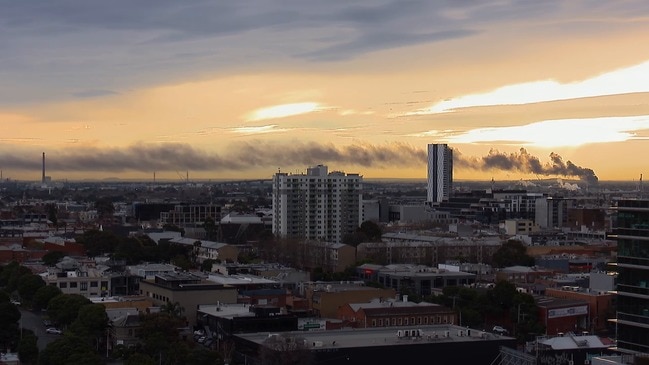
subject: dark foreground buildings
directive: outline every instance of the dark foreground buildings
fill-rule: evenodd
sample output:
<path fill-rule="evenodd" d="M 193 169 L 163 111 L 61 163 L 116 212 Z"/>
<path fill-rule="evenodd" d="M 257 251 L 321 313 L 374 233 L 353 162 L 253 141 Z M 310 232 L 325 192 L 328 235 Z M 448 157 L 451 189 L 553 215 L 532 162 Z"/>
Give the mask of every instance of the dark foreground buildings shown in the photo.
<path fill-rule="evenodd" d="M 456 364 L 489 365 L 498 357 L 501 346 L 515 348 L 515 339 L 498 335 L 451 325 L 429 325 L 423 326 L 384 328 L 372 328 L 347 330 L 303 332 L 243 334 L 235 336 L 236 350 L 235 360 L 249 365 L 272 363 L 278 359 L 289 360 L 293 363 L 308 364 L 342 364 L 357 365 L 372 364 L 376 365 L 391 364 Z"/>

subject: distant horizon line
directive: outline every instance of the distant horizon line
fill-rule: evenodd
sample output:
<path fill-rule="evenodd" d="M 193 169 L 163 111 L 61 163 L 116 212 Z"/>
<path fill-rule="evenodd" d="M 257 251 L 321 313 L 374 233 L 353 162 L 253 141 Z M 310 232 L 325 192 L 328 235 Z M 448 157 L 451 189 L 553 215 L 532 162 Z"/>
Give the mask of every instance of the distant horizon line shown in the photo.
<path fill-rule="evenodd" d="M 220 179 L 208 178 L 197 178 L 188 180 L 163 178 L 157 179 L 128 178 L 108 177 L 110 178 L 86 179 L 53 179 L 48 182 L 44 183 L 40 180 L 28 180 L 7 178 L 0 180 L 0 184 L 10 182 L 14 182 L 38 184 L 72 183 L 91 182 L 101 183 L 102 182 L 127 182 L 131 183 L 135 182 L 144 183 L 170 183 L 183 184 L 199 182 L 203 183 L 208 182 L 237 182 L 272 181 L 272 178 L 245 178 L 241 179 L 233 178 L 224 178 Z M 498 183 L 507 182 L 511 183 L 523 181 L 530 182 L 550 182 L 558 180 L 575 183 L 584 182 L 580 179 L 560 177 L 549 177 L 542 179 L 502 179 L 498 180 L 486 179 L 454 179 L 453 182 L 481 182 L 490 183 L 494 182 Z M 398 181 L 427 182 L 427 178 L 382 177 L 377 177 L 367 178 L 363 177 L 363 181 Z M 638 183 L 642 180 L 617 180 L 613 179 L 609 180 L 603 180 L 599 179 L 598 183 Z"/>

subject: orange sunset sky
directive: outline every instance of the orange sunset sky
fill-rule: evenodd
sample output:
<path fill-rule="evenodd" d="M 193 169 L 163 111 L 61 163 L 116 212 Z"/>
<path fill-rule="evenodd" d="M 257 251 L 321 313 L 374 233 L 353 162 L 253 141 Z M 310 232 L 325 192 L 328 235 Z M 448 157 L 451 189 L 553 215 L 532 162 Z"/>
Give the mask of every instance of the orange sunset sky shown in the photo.
<path fill-rule="evenodd" d="M 361 173 L 365 178 L 426 178 L 425 150 L 427 143 L 449 143 L 460 157 L 477 161 L 491 153 L 520 158 L 521 148 L 545 165 L 553 152 L 578 166 L 594 170 L 600 180 L 632 180 L 649 171 L 649 31 L 649 1 L 432 1 L 428 0 L 264 1 L 137 1 L 35 0 L 4 2 L 0 18 L 0 163 L 4 178 L 40 180 L 41 152 L 47 153 L 47 173 L 54 180 L 117 177 L 143 179 L 177 179 L 187 173 L 195 179 L 270 178 L 275 171 L 302 172 L 307 165 L 328 164 L 330 169 Z M 456 164 L 455 179 L 525 179 L 538 177 L 522 168 L 489 168 L 479 164 Z"/>

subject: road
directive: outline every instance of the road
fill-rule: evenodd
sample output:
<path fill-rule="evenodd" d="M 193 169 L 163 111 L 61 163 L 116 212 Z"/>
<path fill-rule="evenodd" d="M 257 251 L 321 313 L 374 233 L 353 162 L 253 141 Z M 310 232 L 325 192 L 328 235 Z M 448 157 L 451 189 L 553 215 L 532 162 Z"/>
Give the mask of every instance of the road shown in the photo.
<path fill-rule="evenodd" d="M 35 313 L 31 311 L 20 308 L 21 316 L 20 324 L 22 328 L 28 329 L 34 332 L 38 339 L 37 343 L 39 350 L 43 350 L 48 344 L 58 338 L 61 335 L 54 335 L 45 333 L 46 328 L 43 324 L 42 319 L 40 313 Z"/>

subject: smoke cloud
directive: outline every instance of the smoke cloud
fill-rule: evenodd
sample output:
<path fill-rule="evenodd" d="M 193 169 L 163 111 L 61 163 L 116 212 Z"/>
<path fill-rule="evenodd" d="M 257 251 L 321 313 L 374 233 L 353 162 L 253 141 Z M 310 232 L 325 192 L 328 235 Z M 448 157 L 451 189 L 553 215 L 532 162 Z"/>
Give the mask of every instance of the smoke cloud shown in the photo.
<path fill-rule="evenodd" d="M 548 176 L 555 176 L 578 177 L 586 182 L 590 184 L 597 184 L 598 179 L 593 170 L 589 168 L 580 167 L 569 161 L 564 162 L 561 156 L 553 152 L 550 155 L 550 162 L 542 163 L 539 158 L 530 154 L 522 147 L 518 153 L 505 154 L 493 149 L 485 156 L 481 157 L 466 157 L 454 150 L 454 166 L 478 170 L 495 170 L 516 171 L 524 173 Z"/>
<path fill-rule="evenodd" d="M 405 143 L 390 143 L 378 145 L 364 144 L 360 143 L 346 146 L 337 146 L 333 144 L 305 143 L 277 144 L 258 141 L 231 144 L 224 153 L 219 154 L 203 151 L 186 144 L 139 144 L 124 148 L 111 148 L 103 149 L 95 148 L 70 150 L 59 152 L 47 152 L 47 170 L 62 172 L 105 172 L 148 171 L 242 171 L 258 168 L 279 167 L 303 167 L 317 163 L 349 165 L 378 168 L 387 167 L 421 167 L 424 172 L 428 154 L 425 149 L 414 147 Z M 521 147 L 518 153 L 505 154 L 492 149 L 485 157 L 465 157 L 458 150 L 454 150 L 454 166 L 458 168 L 478 170 L 501 170 L 549 176 L 579 177 L 590 183 L 597 183 L 597 178 L 592 169 L 577 166 L 570 161 L 564 162 L 561 156 L 555 153 L 550 154 L 550 162 L 544 163 Z M 0 168 L 7 169 L 40 171 L 41 165 L 40 152 L 33 151 L 29 153 L 12 154 L 0 152 Z"/>

